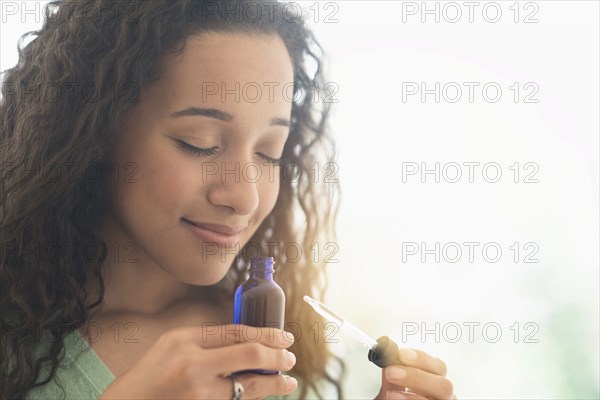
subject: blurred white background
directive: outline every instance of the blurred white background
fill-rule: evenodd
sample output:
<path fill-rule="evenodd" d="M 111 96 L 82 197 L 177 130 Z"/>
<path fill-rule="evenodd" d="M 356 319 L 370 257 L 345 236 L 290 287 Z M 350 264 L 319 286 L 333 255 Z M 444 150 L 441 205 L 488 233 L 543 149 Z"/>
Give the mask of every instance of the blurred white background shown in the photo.
<path fill-rule="evenodd" d="M 340 145 L 339 174 L 343 189 L 338 264 L 331 264 L 329 304 L 375 337 L 387 335 L 409 347 L 419 348 L 446 360 L 458 399 L 591 399 L 599 397 L 599 263 L 598 164 L 599 138 L 599 6 L 594 1 L 475 2 L 471 24 L 468 7 L 462 2 L 337 2 L 335 8 L 322 3 L 314 28 L 330 59 L 329 79 L 339 87 L 333 129 Z M 351 353 L 350 377 L 347 382 L 349 398 L 367 398 L 379 390 L 380 370 L 366 361 L 365 350 L 341 333 L 338 350 Z M 439 184 L 433 173 L 421 175 L 423 168 L 434 171 L 439 162 Z M 466 242 L 476 242 L 471 263 Z M 323 17 L 334 12 L 338 22 L 326 23 Z M 456 165 L 461 166 L 462 178 L 455 183 Z M 456 247 L 457 242 L 464 253 L 456 263 Z M 439 82 L 439 102 L 435 101 L 435 82 Z M 421 82 L 431 94 L 421 97 Z M 457 86 L 462 89 L 462 98 L 455 102 Z M 439 243 L 439 263 L 435 259 L 435 242 Z M 496 103 L 494 87 L 503 91 Z M 471 184 L 468 165 L 475 166 Z M 493 182 L 498 168 L 502 174 L 497 183 Z M 493 263 L 498 246 L 503 254 Z M 495 341 L 496 327 L 501 327 L 501 336 Z M 481 250 L 489 242 L 486 260 Z M 417 166 L 417 174 L 403 176 Z M 474 88 L 471 103 L 468 84 Z M 471 341 L 468 326 L 474 326 Z"/>
<path fill-rule="evenodd" d="M 599 113 L 599 3 L 595 1 L 475 2 L 471 17 L 466 2 L 339 1 L 301 2 L 328 57 L 328 80 L 338 88 L 332 126 L 339 148 L 338 175 L 343 189 L 336 263 L 330 264 L 329 305 L 374 337 L 389 335 L 401 345 L 421 349 L 446 361 L 458 399 L 591 399 L 599 397 Z M 344 356 L 350 372 L 344 388 L 348 399 L 373 398 L 380 386 L 381 370 L 367 361 L 366 350 L 343 333 L 335 334 L 333 349 Z M 16 43 L 19 36 L 42 25 L 33 13 L 21 21 L 13 17 L 1 21 L 1 71 L 17 63 Z M 433 91 L 422 99 L 420 86 L 433 90 L 439 81 L 439 103 Z M 439 183 L 433 173 L 421 175 L 423 167 L 433 170 L 439 162 Z M 472 263 L 466 242 L 475 242 Z M 461 99 L 453 103 L 457 87 L 463 90 Z M 459 165 L 463 176 L 452 184 Z M 466 81 L 474 88 L 472 103 Z M 321 257 L 331 253 L 321 244 Z M 433 250 L 439 242 L 439 263 Z M 475 166 L 471 183 L 468 165 Z M 495 103 L 496 87 L 503 91 Z M 503 253 L 495 261 L 497 248 Z M 463 256 L 457 259 L 457 245 Z"/>

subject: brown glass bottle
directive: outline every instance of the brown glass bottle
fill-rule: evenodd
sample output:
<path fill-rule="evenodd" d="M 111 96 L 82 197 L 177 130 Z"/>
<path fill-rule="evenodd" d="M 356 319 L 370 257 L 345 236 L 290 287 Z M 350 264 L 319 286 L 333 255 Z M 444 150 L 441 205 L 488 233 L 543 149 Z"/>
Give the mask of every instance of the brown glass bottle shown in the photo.
<path fill-rule="evenodd" d="M 248 325 L 258 327 L 272 327 L 283 330 L 284 326 L 285 310 L 285 294 L 279 285 L 273 280 L 274 264 L 273 257 L 256 257 L 251 260 L 249 270 L 249 276 L 248 280 L 238 287 L 235 293 L 234 302 L 234 323 Z M 233 375 L 245 373 L 270 374 L 280 374 L 280 371 L 274 371 L 261 369 L 237 371 Z"/>

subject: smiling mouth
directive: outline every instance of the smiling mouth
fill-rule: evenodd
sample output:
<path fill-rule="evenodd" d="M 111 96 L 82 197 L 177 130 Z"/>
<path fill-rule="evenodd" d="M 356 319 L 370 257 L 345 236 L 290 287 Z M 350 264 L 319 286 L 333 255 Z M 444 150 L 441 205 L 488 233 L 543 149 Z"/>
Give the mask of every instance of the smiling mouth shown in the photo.
<path fill-rule="evenodd" d="M 218 229 L 222 231 L 228 231 L 234 233 L 222 233 L 194 223 L 182 217 L 183 222 L 190 231 L 204 242 L 223 246 L 230 248 L 234 247 L 239 244 L 241 231 L 221 226 Z"/>

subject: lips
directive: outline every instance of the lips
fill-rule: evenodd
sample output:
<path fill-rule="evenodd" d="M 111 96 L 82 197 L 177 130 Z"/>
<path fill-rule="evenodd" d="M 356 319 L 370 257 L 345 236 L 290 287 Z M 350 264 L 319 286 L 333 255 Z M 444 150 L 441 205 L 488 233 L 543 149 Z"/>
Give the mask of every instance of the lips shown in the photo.
<path fill-rule="evenodd" d="M 240 232 L 247 227 L 243 226 L 229 226 L 217 224 L 203 223 L 192 221 L 182 218 L 182 220 L 185 224 L 194 234 L 205 242 L 222 245 L 226 247 L 233 247 L 240 241 Z"/>

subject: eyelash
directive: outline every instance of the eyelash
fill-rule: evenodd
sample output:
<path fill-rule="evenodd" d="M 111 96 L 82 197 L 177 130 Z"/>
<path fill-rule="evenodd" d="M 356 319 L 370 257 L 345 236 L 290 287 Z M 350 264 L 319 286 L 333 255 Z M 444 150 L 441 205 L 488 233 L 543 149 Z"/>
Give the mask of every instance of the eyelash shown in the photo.
<path fill-rule="evenodd" d="M 218 147 L 206 148 L 199 148 L 191 145 L 185 142 L 180 140 L 175 140 L 180 148 L 180 149 L 195 156 L 208 156 L 216 154 Z M 275 159 L 267 156 L 261 153 L 260 156 L 267 160 L 270 163 L 279 166 L 282 164 L 282 159 Z"/>
<path fill-rule="evenodd" d="M 178 140 L 176 142 L 183 151 L 190 153 L 197 156 L 202 155 L 207 156 L 212 155 L 216 153 L 217 147 L 207 148 L 209 149 L 199 148 L 188 144 L 188 143 Z"/>

